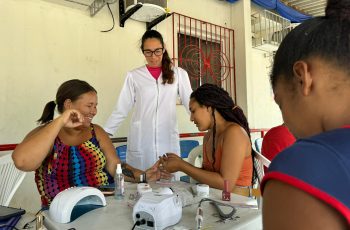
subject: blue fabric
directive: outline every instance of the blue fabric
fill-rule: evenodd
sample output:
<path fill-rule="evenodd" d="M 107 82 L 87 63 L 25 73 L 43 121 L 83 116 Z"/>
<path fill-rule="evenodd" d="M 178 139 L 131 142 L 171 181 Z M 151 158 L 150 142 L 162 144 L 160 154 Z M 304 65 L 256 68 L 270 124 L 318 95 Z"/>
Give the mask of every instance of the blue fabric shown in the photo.
<path fill-rule="evenodd" d="M 267 175 L 270 173 L 277 172 L 293 177 L 306 183 L 321 191 L 331 195 L 350 209 L 350 198 L 349 194 L 350 188 L 350 128 L 344 128 L 323 133 L 307 139 L 300 139 L 295 144 L 283 151 L 275 157 L 270 166 Z"/>
<path fill-rule="evenodd" d="M 266 9 L 271 10 L 276 10 L 280 15 L 289 20 L 292 22 L 296 22 L 297 23 L 302 22 L 306 20 L 311 18 L 311 16 L 303 14 L 296 10 L 286 5 L 282 2 L 279 0 L 252 0 L 252 2 Z"/>
<path fill-rule="evenodd" d="M 297 23 L 302 22 L 311 18 L 312 18 L 311 16 L 303 14 L 296 10 L 287 6 L 281 2 L 279 1 L 277 1 L 277 5 L 276 9 L 279 14 L 284 17 L 288 19 L 292 22 L 296 22 Z"/>
<path fill-rule="evenodd" d="M 296 10 L 286 5 L 282 2 L 279 0 L 250 0 L 254 3 L 266 9 L 271 10 L 276 10 L 280 15 L 289 20 L 293 22 L 299 23 L 311 18 L 311 16 L 303 14 Z M 225 0 L 232 3 L 233 3 L 237 1 L 238 0 Z"/>
<path fill-rule="evenodd" d="M 270 9 L 269 10 L 277 8 L 276 7 L 276 0 L 253 0 L 251 1 L 258 5 L 266 9 Z"/>

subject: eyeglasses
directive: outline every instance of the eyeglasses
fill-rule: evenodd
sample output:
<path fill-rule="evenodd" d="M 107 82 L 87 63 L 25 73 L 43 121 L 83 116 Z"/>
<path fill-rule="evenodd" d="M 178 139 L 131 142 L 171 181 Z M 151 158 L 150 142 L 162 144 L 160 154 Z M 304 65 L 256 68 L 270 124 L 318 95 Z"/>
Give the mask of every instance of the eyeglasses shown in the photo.
<path fill-rule="evenodd" d="M 149 57 L 150 57 L 154 54 L 156 56 L 161 56 L 163 54 L 164 50 L 164 48 L 158 48 L 153 51 L 149 50 L 143 50 L 143 52 L 144 56 Z"/>

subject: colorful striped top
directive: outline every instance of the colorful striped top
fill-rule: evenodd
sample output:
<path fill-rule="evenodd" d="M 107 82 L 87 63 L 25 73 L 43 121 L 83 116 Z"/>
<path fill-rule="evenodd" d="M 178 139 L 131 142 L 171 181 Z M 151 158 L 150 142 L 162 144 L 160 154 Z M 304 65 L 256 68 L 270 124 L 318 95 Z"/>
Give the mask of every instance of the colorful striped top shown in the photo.
<path fill-rule="evenodd" d="M 44 207 L 48 207 L 55 196 L 61 191 L 74 186 L 89 186 L 96 187 L 108 184 L 113 183 L 113 179 L 105 169 L 106 162 L 106 158 L 101 150 L 95 133 L 93 124 L 91 124 L 91 130 L 92 138 L 77 146 L 71 146 L 64 144 L 58 136 L 55 140 L 52 152 L 46 158 L 42 163 L 42 165 L 35 171 L 35 180 L 39 192 L 41 196 L 42 206 Z"/>

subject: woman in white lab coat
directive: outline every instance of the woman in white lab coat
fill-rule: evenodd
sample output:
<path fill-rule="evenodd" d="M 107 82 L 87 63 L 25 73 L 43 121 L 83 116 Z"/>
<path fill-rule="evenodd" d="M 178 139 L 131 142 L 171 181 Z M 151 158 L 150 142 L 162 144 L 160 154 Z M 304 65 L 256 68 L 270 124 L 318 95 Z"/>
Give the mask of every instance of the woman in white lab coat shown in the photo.
<path fill-rule="evenodd" d="M 188 113 L 189 98 L 192 91 L 188 75 L 186 71 L 178 67 L 174 67 L 164 46 L 162 35 L 158 32 L 154 30 L 148 30 L 143 35 L 142 40 L 141 49 L 148 64 L 128 72 L 122 89 L 117 101 L 115 108 L 105 124 L 104 128 L 106 132 L 112 135 L 116 132 L 132 108 L 134 108 L 128 135 L 126 162 L 129 164 L 140 169 L 146 169 L 150 167 L 165 153 L 170 152 L 180 154 L 179 135 L 177 124 L 176 107 L 176 102 L 179 95 Z"/>

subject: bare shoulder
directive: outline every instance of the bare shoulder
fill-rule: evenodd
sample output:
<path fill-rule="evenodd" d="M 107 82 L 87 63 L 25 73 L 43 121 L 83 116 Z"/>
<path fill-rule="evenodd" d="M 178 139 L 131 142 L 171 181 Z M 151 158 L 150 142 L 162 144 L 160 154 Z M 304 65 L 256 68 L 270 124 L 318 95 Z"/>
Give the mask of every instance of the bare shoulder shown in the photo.
<path fill-rule="evenodd" d="M 333 208 L 322 201 L 301 190 L 279 181 L 271 180 L 265 186 L 263 197 L 263 221 L 264 229 L 283 229 L 287 230 L 292 229 L 334 229 L 332 230 L 341 229 L 347 229 L 348 226 L 344 218 Z"/>
<path fill-rule="evenodd" d="M 249 139 L 249 137 L 247 133 L 241 126 L 236 123 L 230 123 L 232 124 L 228 125 L 226 129 L 225 128 L 224 137 L 225 139 L 236 138 Z"/>
<path fill-rule="evenodd" d="M 43 124 L 45 125 L 41 125 L 35 128 L 26 135 L 25 138 L 31 137 L 31 136 L 35 134 L 41 130 L 45 127 L 46 127 L 47 124 Z"/>
<path fill-rule="evenodd" d="M 96 135 L 99 137 L 100 136 L 106 137 L 110 138 L 109 137 L 107 133 L 100 125 L 94 124 L 93 125 Z"/>

